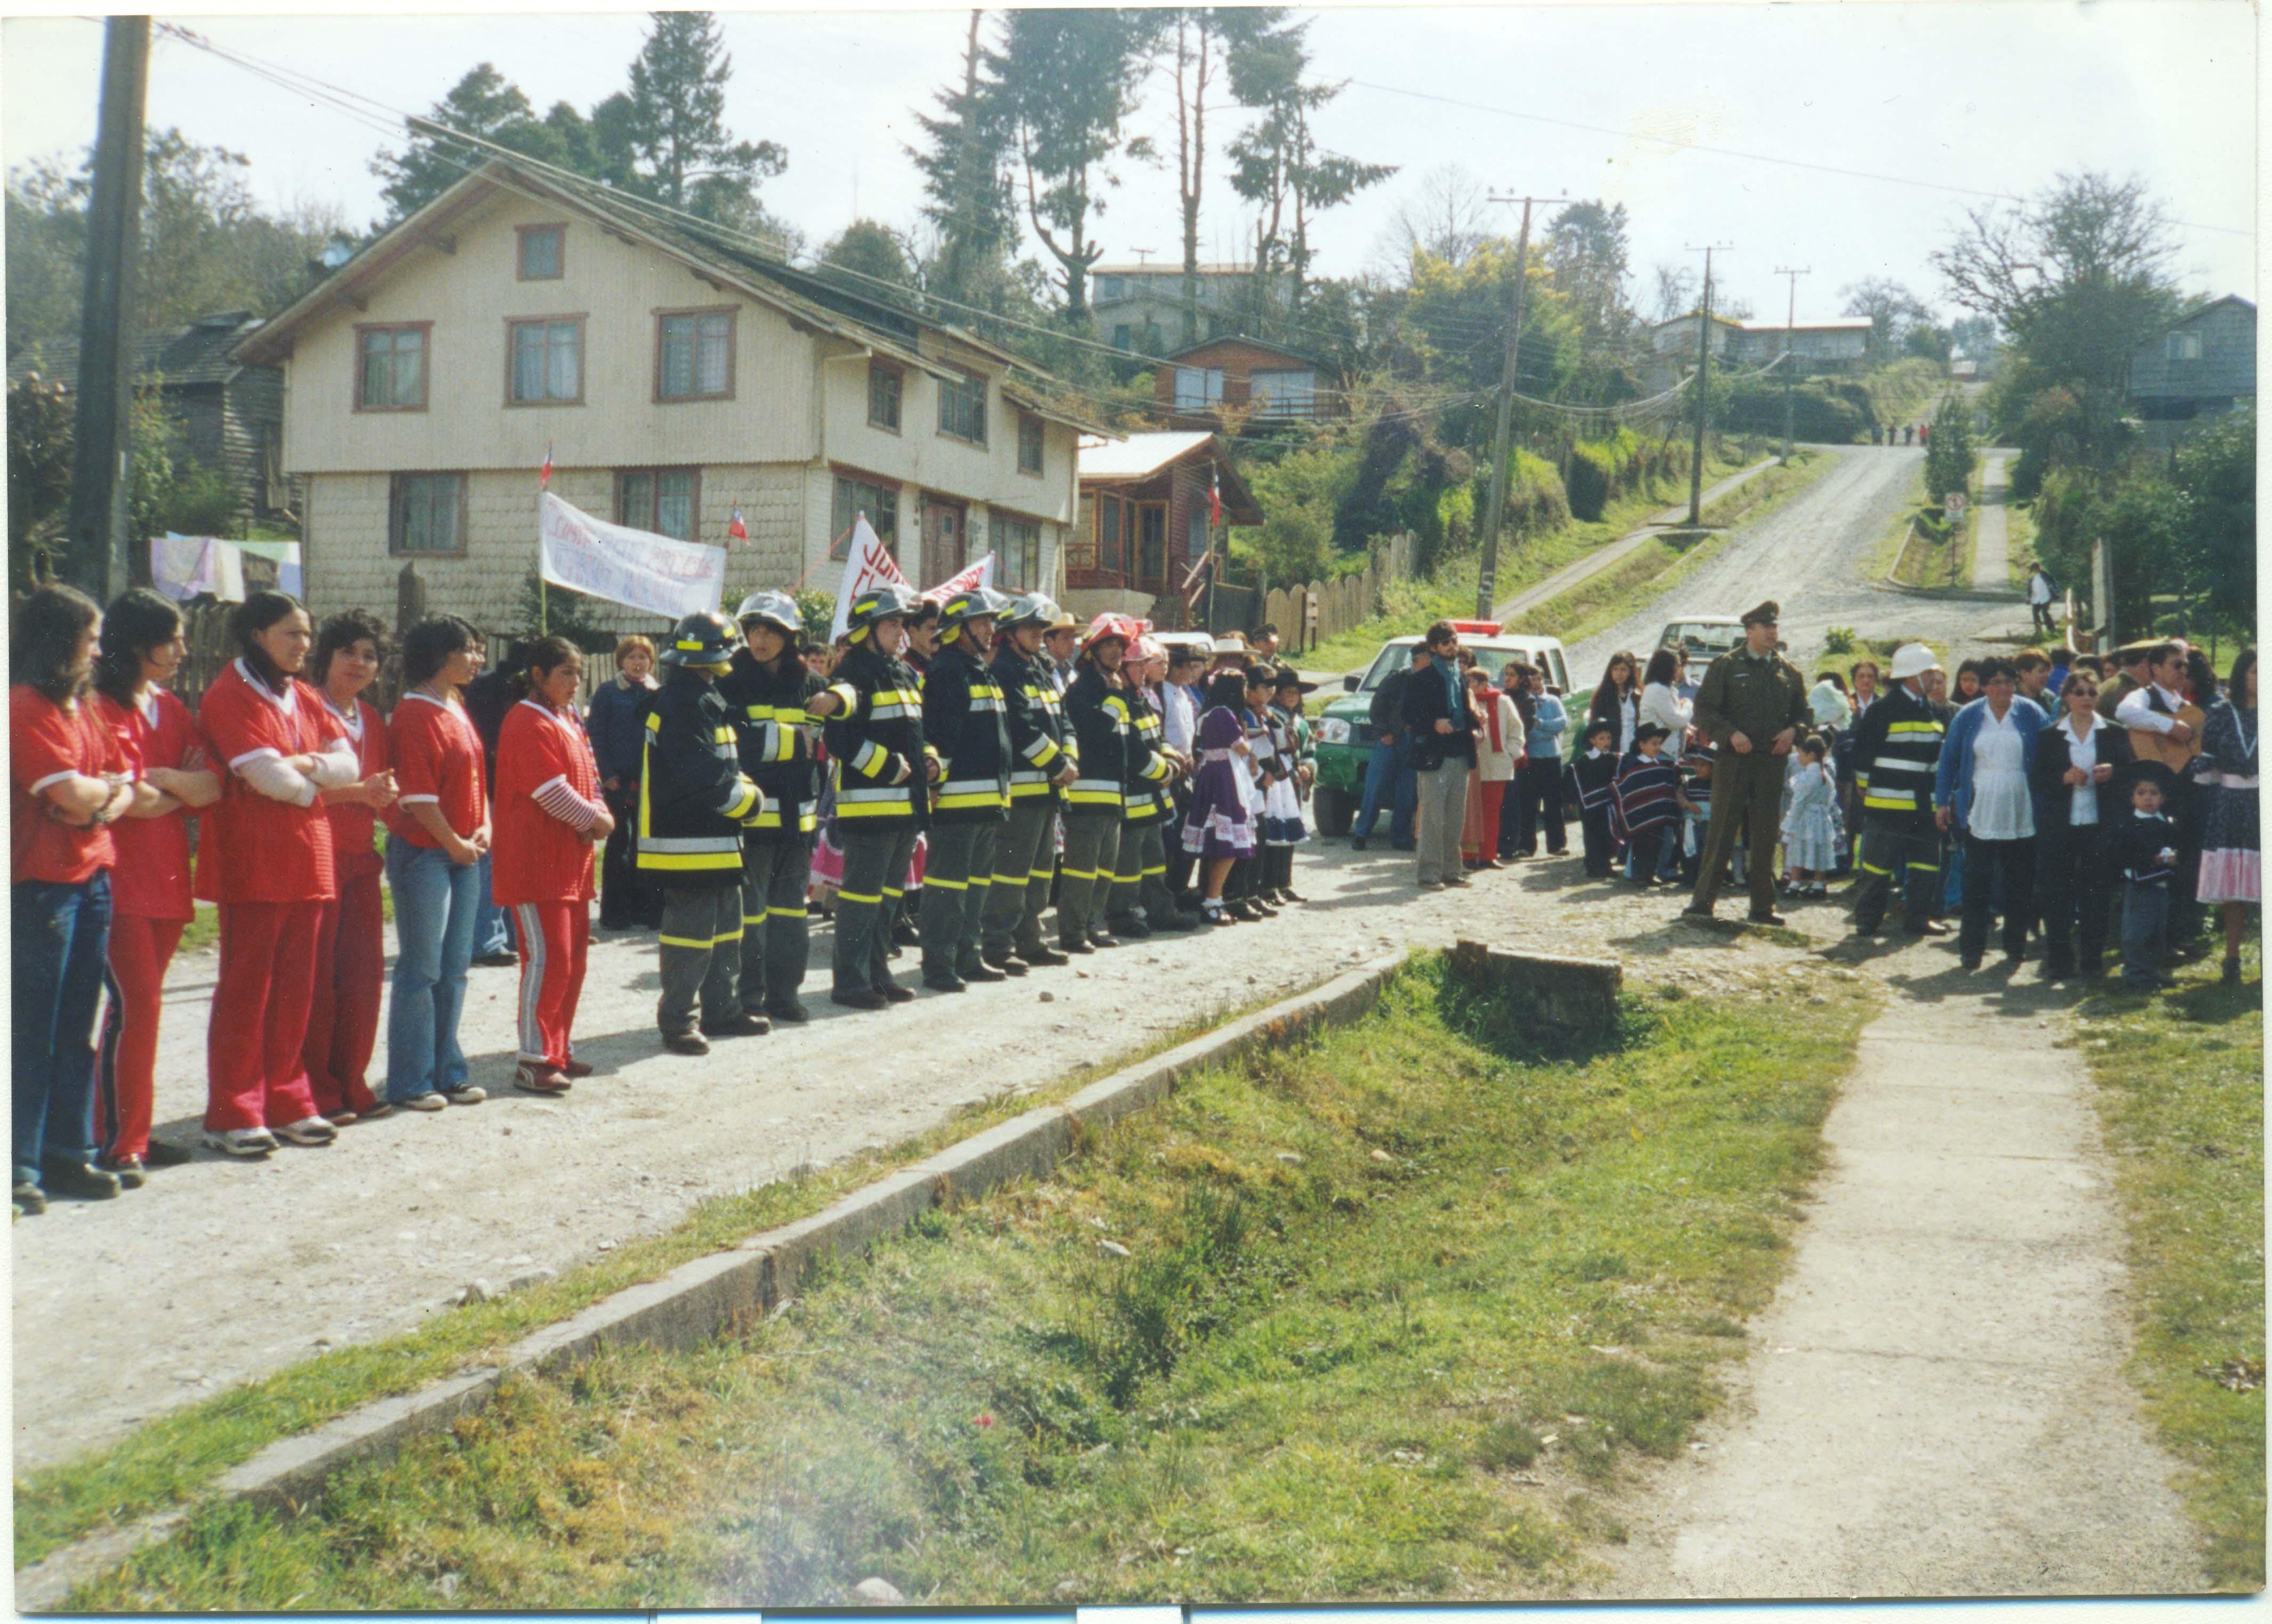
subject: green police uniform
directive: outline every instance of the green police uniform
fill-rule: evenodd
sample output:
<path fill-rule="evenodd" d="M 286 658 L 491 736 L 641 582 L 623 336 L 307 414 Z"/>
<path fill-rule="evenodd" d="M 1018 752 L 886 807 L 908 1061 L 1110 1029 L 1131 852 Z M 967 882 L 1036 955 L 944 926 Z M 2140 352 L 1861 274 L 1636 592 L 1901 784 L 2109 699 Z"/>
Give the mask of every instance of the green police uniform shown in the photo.
<path fill-rule="evenodd" d="M 1709 827 L 1690 910 L 1708 913 L 1715 901 L 1740 830 L 1747 832 L 1750 910 L 1754 918 L 1773 915 L 1775 898 L 1774 861 L 1790 755 L 1774 751 L 1777 734 L 1790 729 L 1794 740 L 1804 737 L 1810 721 L 1804 677 L 1799 669 L 1777 651 L 1757 655 L 1743 647 L 1714 659 L 1694 699 L 1694 724 L 1715 746 Z M 1740 731 L 1752 747 L 1740 753 L 1730 741 Z M 1777 618 L 1755 610 L 1745 620 Z"/>

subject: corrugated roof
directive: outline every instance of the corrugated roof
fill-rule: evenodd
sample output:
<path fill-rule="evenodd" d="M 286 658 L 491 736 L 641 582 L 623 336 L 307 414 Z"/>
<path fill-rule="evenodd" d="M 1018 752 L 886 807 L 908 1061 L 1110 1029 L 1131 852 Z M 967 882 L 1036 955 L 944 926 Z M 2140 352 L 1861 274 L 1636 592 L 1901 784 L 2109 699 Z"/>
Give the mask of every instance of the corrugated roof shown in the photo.
<path fill-rule="evenodd" d="M 1213 439 L 1213 435 L 1206 431 L 1159 431 L 1134 433 L 1116 443 L 1085 436 L 1078 444 L 1079 475 L 1083 480 L 1093 478 L 1134 479 L 1148 476 Z"/>
<path fill-rule="evenodd" d="M 1829 318 L 1793 324 L 1790 330 L 1798 332 L 1866 330 L 1873 326 L 1871 319 L 1865 317 Z M 1757 333 L 1782 332 L 1785 330 L 1785 322 L 1771 320 L 1754 320 L 1743 324 L 1745 332 Z"/>
<path fill-rule="evenodd" d="M 233 311 L 209 315 L 187 325 L 144 333 L 137 339 L 135 363 L 137 378 L 161 376 L 169 385 L 193 385 L 225 383 L 241 369 L 228 353 L 241 334 L 258 325 L 250 311 Z M 11 385 L 34 371 L 67 389 L 75 387 L 79 347 L 77 338 L 36 341 L 8 363 L 7 378 Z"/>

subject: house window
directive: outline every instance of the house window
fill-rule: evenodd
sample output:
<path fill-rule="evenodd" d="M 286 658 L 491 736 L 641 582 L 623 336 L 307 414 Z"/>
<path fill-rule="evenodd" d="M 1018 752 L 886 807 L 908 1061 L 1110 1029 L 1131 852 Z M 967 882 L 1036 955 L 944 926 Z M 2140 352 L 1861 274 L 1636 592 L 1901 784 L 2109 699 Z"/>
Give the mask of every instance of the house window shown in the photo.
<path fill-rule="evenodd" d="M 564 226 L 549 225 L 519 228 L 518 235 L 518 279 L 521 281 L 558 280 L 563 276 Z"/>
<path fill-rule="evenodd" d="M 2197 331 L 2170 332 L 2166 336 L 2165 358 L 2171 361 L 2199 361 L 2202 355 L 2201 334 Z"/>
<path fill-rule="evenodd" d="M 1085 496 L 1079 500 L 1075 525 L 1066 536 L 1065 565 L 1069 574 L 1094 571 L 1096 565 L 1096 510 L 1101 502 L 1095 497 Z"/>
<path fill-rule="evenodd" d="M 871 362 L 868 377 L 868 422 L 872 426 L 896 433 L 901 430 L 903 386 L 903 377 L 898 369 Z"/>
<path fill-rule="evenodd" d="M 362 327 L 359 335 L 357 410 L 423 410 L 427 405 L 429 334 L 426 324 L 413 326 Z"/>
<path fill-rule="evenodd" d="M 658 400 L 671 400 L 730 398 L 734 386 L 734 313 L 716 311 L 665 313 L 658 318 Z"/>
<path fill-rule="evenodd" d="M 655 468 L 619 471 L 617 477 L 617 521 L 628 527 L 682 541 L 696 541 L 699 513 L 699 471 L 691 468 Z"/>
<path fill-rule="evenodd" d="M 1251 378 L 1252 398 L 1259 404 L 1263 415 L 1282 418 L 1310 418 L 1315 415 L 1317 383 L 1314 369 L 1255 370 Z"/>
<path fill-rule="evenodd" d="M 1222 368 L 1178 367 L 1176 370 L 1175 389 L 1175 405 L 1177 410 L 1199 410 L 1221 405 L 1223 398 L 1224 373 Z"/>
<path fill-rule="evenodd" d="M 509 322 L 511 367 L 509 403 L 514 405 L 580 403 L 583 396 L 582 358 L 583 319 L 579 318 Z"/>
<path fill-rule="evenodd" d="M 1140 582 L 1157 585 L 1163 582 L 1166 570 L 1166 547 L 1167 511 L 1162 504 L 1146 504 L 1138 508 L 1135 573 Z"/>
<path fill-rule="evenodd" d="M 462 473 L 396 474 L 392 478 L 390 508 L 390 551 L 396 556 L 464 556 L 466 477 Z"/>
<path fill-rule="evenodd" d="M 1095 302 L 1101 303 L 1111 303 L 1118 300 L 1123 296 L 1123 281 L 1116 275 L 1098 278 Z"/>
<path fill-rule="evenodd" d="M 842 475 L 835 480 L 832 532 L 841 541 L 849 535 L 857 515 L 864 513 L 889 552 L 896 558 L 899 535 L 898 514 L 899 490 L 895 487 Z"/>
<path fill-rule="evenodd" d="M 1117 574 L 1122 570 L 1123 545 L 1122 533 L 1124 502 L 1117 497 L 1104 496 L 1098 498 L 1097 568 L 1101 571 Z"/>
<path fill-rule="evenodd" d="M 966 374 L 958 378 L 940 378 L 938 385 L 938 431 L 983 446 L 986 441 L 987 380 L 983 374 Z"/>
<path fill-rule="evenodd" d="M 1120 323 L 1115 325 L 1112 330 L 1112 347 L 1124 352 L 1131 349 L 1132 337 L 1131 324 Z"/>
<path fill-rule="evenodd" d="M 1046 585 L 1042 573 L 1041 527 L 1036 521 L 1002 515 L 998 512 L 993 520 L 998 558 L 1006 576 L 1005 585 L 1015 591 L 1028 592 L 1043 590 Z"/>
<path fill-rule="evenodd" d="M 1017 465 L 1019 473 L 1038 476 L 1044 473 L 1044 430 L 1043 419 L 1022 412 L 1020 415 Z"/>

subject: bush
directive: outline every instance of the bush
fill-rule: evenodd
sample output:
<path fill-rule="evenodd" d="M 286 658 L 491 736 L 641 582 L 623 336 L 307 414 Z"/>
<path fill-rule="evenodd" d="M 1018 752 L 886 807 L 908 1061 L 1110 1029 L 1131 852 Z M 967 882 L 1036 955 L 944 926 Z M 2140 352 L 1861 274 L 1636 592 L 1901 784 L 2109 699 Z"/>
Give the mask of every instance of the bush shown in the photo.
<path fill-rule="evenodd" d="M 1843 655 L 1854 652 L 1859 633 L 1852 627 L 1832 626 L 1827 629 L 1825 635 L 1825 653 L 1832 655 Z"/>

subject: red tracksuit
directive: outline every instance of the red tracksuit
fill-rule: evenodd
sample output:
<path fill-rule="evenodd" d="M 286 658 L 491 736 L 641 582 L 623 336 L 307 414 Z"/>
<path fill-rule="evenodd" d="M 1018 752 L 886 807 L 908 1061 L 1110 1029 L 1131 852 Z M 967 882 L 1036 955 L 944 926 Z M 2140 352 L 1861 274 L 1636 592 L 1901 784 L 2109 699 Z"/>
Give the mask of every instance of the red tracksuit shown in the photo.
<path fill-rule="evenodd" d="M 182 933 L 194 916 L 187 811 L 179 807 L 157 819 L 123 819 L 111 827 L 117 861 L 112 873 L 113 917 L 108 957 L 114 984 L 102 1027 L 96 1125 L 97 1143 L 106 1160 L 146 1156 L 153 1110 L 154 1067 L 164 977 Z M 197 724 L 187 707 L 169 692 L 153 688 L 147 709 L 121 706 L 107 696 L 98 697 L 95 708 L 138 778 L 151 767 L 196 768 L 208 765 Z"/>
<path fill-rule="evenodd" d="M 497 762 L 491 887 L 497 904 L 515 909 L 521 967 L 518 1049 L 522 1063 L 564 1068 L 571 1057 L 571 1030 L 586 971 L 594 878 L 594 846 L 588 832 L 602 804 L 594 758 L 579 719 L 530 699 L 512 706 L 502 724 Z"/>
<path fill-rule="evenodd" d="M 317 1114 L 303 1059 L 323 905 L 336 899 L 331 822 L 320 800 L 303 807 L 266 797 L 235 775 L 241 766 L 264 752 L 288 757 L 324 751 L 346 731 L 314 688 L 295 677 L 280 696 L 252 679 L 240 660 L 224 670 L 206 692 L 198 718 L 215 762 L 225 768 L 222 798 L 205 815 L 196 879 L 198 896 L 220 904 L 220 965 L 208 1033 L 208 1131 L 280 1126 Z"/>
<path fill-rule="evenodd" d="M 370 1112 L 378 1103 L 365 1077 L 378 1032 L 385 967 L 382 858 L 373 844 L 377 812 L 368 805 L 340 803 L 325 807 L 333 841 L 337 899 L 325 904 L 318 921 L 312 997 L 303 1058 L 317 1110 L 325 1116 Z M 357 699 L 355 722 L 343 724 L 358 753 L 360 777 L 367 778 L 389 766 L 389 732 L 380 712 Z"/>

